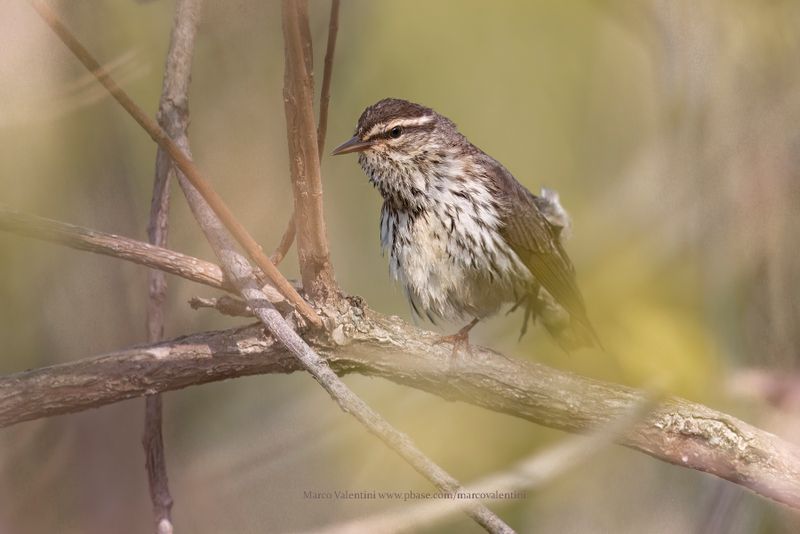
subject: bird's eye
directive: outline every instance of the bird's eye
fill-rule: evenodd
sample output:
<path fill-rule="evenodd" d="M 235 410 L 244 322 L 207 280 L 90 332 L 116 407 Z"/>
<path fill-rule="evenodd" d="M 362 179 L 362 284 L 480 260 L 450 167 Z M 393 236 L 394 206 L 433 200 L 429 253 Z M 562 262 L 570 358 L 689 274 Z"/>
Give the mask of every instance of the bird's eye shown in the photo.
<path fill-rule="evenodd" d="M 396 126 L 389 131 L 389 135 L 390 137 L 395 139 L 400 137 L 402 133 L 402 131 L 401 127 L 397 126 Z"/>

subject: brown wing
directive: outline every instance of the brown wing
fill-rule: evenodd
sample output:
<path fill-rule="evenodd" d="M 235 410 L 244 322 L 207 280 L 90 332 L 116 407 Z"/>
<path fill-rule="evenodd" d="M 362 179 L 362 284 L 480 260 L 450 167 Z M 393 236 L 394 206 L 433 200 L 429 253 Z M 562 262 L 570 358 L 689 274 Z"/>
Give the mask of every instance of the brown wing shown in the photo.
<path fill-rule="evenodd" d="M 559 236 L 559 229 L 550 224 L 539 210 L 534 201 L 536 197 L 526 189 L 499 163 L 495 162 L 494 174 L 491 178 L 497 183 L 504 206 L 503 227 L 500 233 L 508 244 L 530 271 L 533 276 L 570 315 L 572 319 L 586 329 L 594 341 L 600 346 L 599 340 L 588 318 L 582 296 L 576 282 L 574 268 L 561 243 Z"/>

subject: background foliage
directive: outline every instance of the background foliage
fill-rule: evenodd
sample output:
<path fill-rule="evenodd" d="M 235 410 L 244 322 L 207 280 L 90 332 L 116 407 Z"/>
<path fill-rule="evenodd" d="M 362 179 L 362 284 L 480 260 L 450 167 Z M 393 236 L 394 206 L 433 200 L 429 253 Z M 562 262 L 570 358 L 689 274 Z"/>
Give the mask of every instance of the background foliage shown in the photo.
<path fill-rule="evenodd" d="M 426 103 L 454 120 L 473 142 L 504 163 L 528 188 L 555 187 L 575 219 L 575 235 L 568 245 L 594 321 L 610 351 L 563 354 L 540 328 L 517 341 L 521 315 L 501 316 L 478 327 L 475 340 L 511 355 L 633 385 L 657 384 L 677 394 L 724 409 L 792 440 L 798 438 L 797 420 L 736 388 L 742 367 L 755 366 L 786 374 L 796 371 L 800 334 L 800 261 L 795 251 L 800 219 L 800 140 L 799 1 L 789 0 L 636 1 L 435 2 L 346 0 L 342 5 L 327 147 L 349 138 L 362 108 L 388 95 Z M 302 491 L 429 489 L 425 482 L 336 408 L 307 375 L 248 378 L 166 394 L 166 444 L 177 527 L 188 532 L 259 532 L 306 528 L 403 503 L 374 501 L 306 501 Z M 0 199 L 11 207 L 144 240 L 156 147 L 61 46 L 25 3 L 0 3 Z M 207 2 L 198 37 L 191 102 L 194 157 L 244 224 L 268 250 L 277 243 L 291 209 L 282 96 L 283 52 L 278 2 Z M 0 429 L 0 532 L 141 532 L 150 529 L 150 513 L 140 441 L 142 402 L 138 399 L 94 411 Z M 71 360 L 143 342 L 146 272 L 136 266 L 0 234 L 0 374 Z M 790 532 L 795 526 L 784 510 L 715 479 L 658 463 L 630 451 L 616 449 L 527 499 L 502 505 L 503 516 L 526 532 Z M 559 433 L 380 381 L 349 376 L 353 388 L 463 482 L 497 470 L 561 437 Z M 156 110 L 173 8 L 171 1 L 57 2 L 70 26 L 146 110 Z M 323 158 L 328 229 L 338 281 L 381 311 L 410 316 L 400 290 L 391 285 L 378 243 L 378 198 L 352 157 Z M 186 299 L 209 290 L 171 278 L 167 335 L 231 326 L 239 321 L 187 309 Z M 181 197 L 174 196 L 170 246 L 196 256 L 211 256 Z M 328 2 L 312 2 L 312 28 L 319 76 L 327 27 Z M 461 533 L 478 527 L 457 518 L 448 530 Z M 291 254 L 283 270 L 297 274 Z"/>

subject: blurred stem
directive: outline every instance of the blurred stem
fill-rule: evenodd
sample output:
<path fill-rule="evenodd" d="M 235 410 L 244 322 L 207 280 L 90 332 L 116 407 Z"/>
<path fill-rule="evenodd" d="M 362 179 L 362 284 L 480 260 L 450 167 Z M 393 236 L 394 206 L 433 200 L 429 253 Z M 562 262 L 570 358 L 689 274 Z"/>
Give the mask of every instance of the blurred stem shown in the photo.
<path fill-rule="evenodd" d="M 431 500 L 377 515 L 365 517 L 308 531 L 304 534 L 355 534 L 365 532 L 372 534 L 391 534 L 401 532 L 418 532 L 441 523 L 470 503 L 478 502 L 474 495 L 500 493 L 517 494 L 510 498 L 527 498 L 527 492 L 540 490 L 559 476 L 584 464 L 610 446 L 635 425 L 641 422 L 656 404 L 655 398 L 644 397 L 638 402 L 633 404 L 628 412 L 592 431 L 588 436 L 570 437 L 517 463 L 514 467 L 484 478 L 465 487 L 461 495 L 455 495 L 451 498 Z"/>
<path fill-rule="evenodd" d="M 324 64 L 323 80 L 321 91 L 319 116 L 317 132 L 318 142 L 318 152 L 321 160 L 324 150 L 327 128 L 328 111 L 330 99 L 330 91 L 332 74 L 333 62 L 338 31 L 338 27 L 340 0 L 332 0 L 330 13 L 328 34 Z"/>
<path fill-rule="evenodd" d="M 172 139 L 185 137 L 189 122 L 188 94 L 191 76 L 191 67 L 202 0 L 177 0 L 169 50 L 167 56 L 157 121 Z M 169 489 L 162 430 L 163 406 L 160 394 L 146 397 L 144 434 L 142 440 L 145 454 L 150 494 L 153 507 L 157 534 L 172 534 L 174 528 L 171 517 L 173 502 Z M 148 237 L 151 244 L 166 248 L 168 233 L 170 184 L 176 173 L 174 165 L 167 152 L 159 146 L 156 157 L 155 174 L 148 231 Z M 159 270 L 149 270 L 147 318 L 148 339 L 150 343 L 162 341 L 164 332 L 164 305 L 167 287 L 165 273 Z"/>

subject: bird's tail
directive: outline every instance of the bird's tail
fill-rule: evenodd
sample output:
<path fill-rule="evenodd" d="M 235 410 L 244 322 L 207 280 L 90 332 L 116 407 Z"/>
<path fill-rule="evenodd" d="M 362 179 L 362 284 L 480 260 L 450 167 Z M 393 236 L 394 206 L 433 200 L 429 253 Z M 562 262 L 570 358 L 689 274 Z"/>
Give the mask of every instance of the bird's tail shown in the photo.
<path fill-rule="evenodd" d="M 573 317 L 568 321 L 550 322 L 543 319 L 543 323 L 545 327 L 564 351 L 571 352 L 583 348 L 597 348 L 606 351 L 596 331 L 588 321 L 579 320 Z"/>
<path fill-rule="evenodd" d="M 529 318 L 534 322 L 538 318 L 548 332 L 565 352 L 571 352 L 583 348 L 599 348 L 606 351 L 595 329 L 586 317 L 578 317 L 570 314 L 560 306 L 548 295 L 540 294 L 540 298 L 528 298 L 526 305 L 526 317 L 524 321 L 523 334 Z"/>

